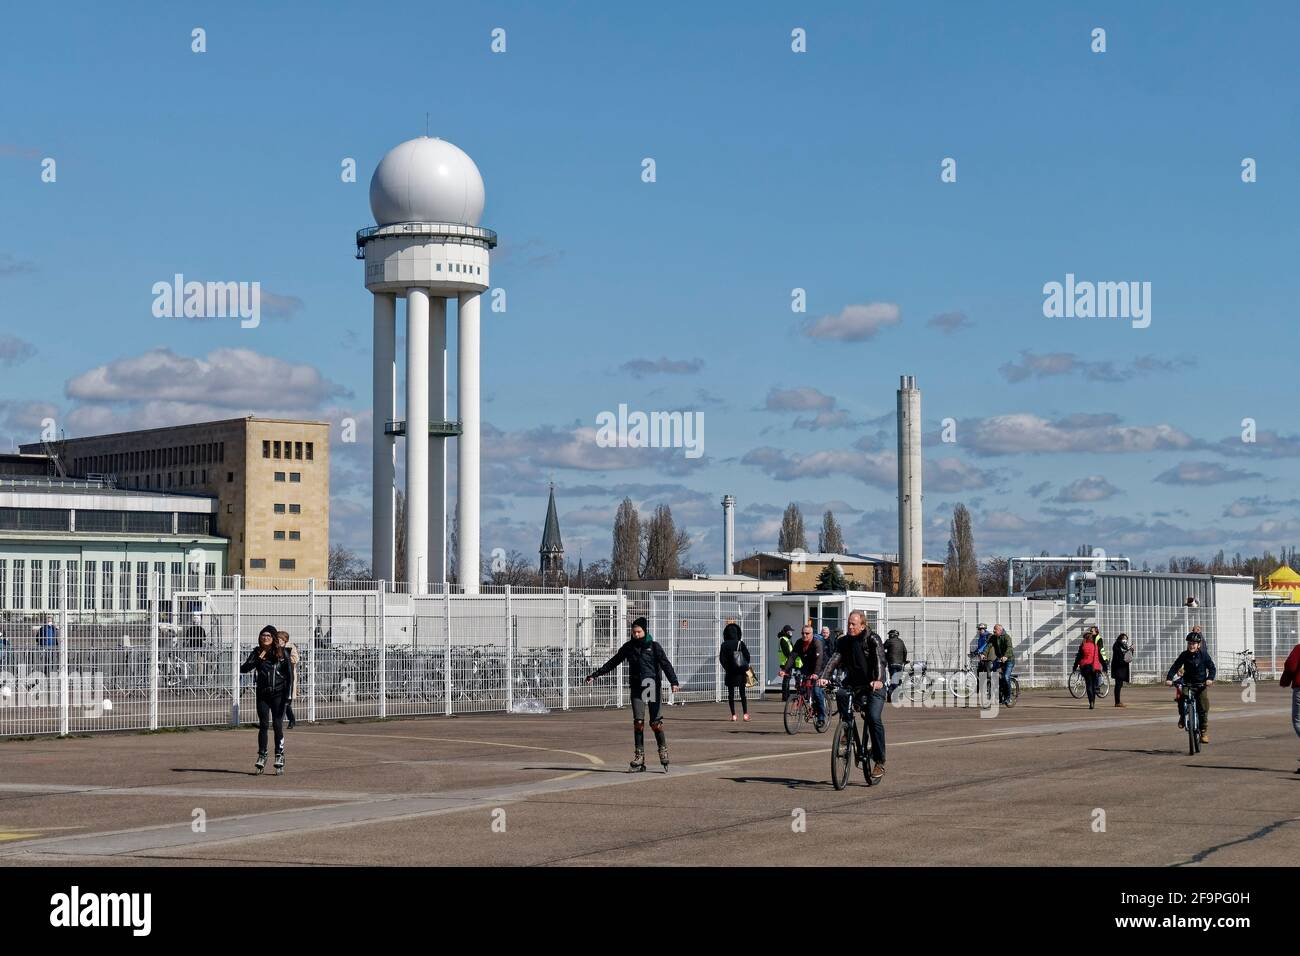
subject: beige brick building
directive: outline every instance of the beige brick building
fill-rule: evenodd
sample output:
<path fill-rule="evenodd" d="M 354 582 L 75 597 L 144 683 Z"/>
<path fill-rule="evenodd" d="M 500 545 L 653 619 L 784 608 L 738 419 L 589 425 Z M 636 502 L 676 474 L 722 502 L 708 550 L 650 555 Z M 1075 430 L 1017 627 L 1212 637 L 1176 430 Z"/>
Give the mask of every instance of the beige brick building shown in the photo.
<path fill-rule="evenodd" d="M 217 534 L 229 538 L 227 574 L 241 574 L 251 582 L 271 578 L 327 578 L 329 541 L 329 423 L 247 417 L 221 421 L 62 440 L 52 446 L 68 476 L 106 475 L 114 478 L 119 488 L 214 496 L 218 499 Z M 21 446 L 24 452 L 43 453 L 41 444 Z"/>
<path fill-rule="evenodd" d="M 867 590 L 897 596 L 900 584 L 897 556 L 888 554 L 845 554 L 773 552 L 757 552 L 735 563 L 734 573 L 748 575 L 761 581 L 783 581 L 788 591 L 810 591 L 816 589 L 818 577 L 832 562 L 838 565 L 847 582 Z M 931 595 L 943 594 L 943 562 L 924 560 L 923 565 L 924 594 Z"/>

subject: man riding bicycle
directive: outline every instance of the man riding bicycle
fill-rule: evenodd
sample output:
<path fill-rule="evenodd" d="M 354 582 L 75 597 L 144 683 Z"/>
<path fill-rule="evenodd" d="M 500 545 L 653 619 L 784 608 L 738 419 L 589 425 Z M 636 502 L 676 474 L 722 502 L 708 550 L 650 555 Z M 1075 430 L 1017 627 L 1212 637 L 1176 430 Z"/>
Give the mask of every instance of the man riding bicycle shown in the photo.
<path fill-rule="evenodd" d="M 816 728 L 819 732 L 824 728 L 826 719 L 826 710 L 824 693 L 815 679 L 818 672 L 817 667 L 820 660 L 819 654 L 820 650 L 818 642 L 813 638 L 813 627 L 807 624 L 803 627 L 800 639 L 793 646 L 789 661 L 793 670 L 798 669 L 811 683 L 816 713 Z M 778 675 L 785 679 L 787 675 L 786 670 L 781 670 Z"/>
<path fill-rule="evenodd" d="M 1172 686 L 1176 673 L 1181 669 L 1185 689 L 1199 684 L 1199 692 L 1194 694 L 1195 705 L 1200 728 L 1200 743 L 1208 743 L 1208 714 L 1209 710 L 1208 685 L 1213 684 L 1216 674 L 1216 664 L 1203 649 L 1200 626 L 1196 624 L 1186 638 L 1187 649 L 1181 653 L 1167 673 L 1166 685 Z M 1185 727 L 1185 718 L 1180 707 L 1179 728 Z"/>
<path fill-rule="evenodd" d="M 847 670 L 843 682 L 846 689 L 862 702 L 865 723 L 869 730 L 869 748 L 873 764 L 870 774 L 877 781 L 885 772 L 885 735 L 883 721 L 883 711 L 886 700 L 887 665 L 885 651 L 880 636 L 869 628 L 863 612 L 855 610 L 849 614 L 848 633 L 838 640 L 835 652 L 823 666 L 819 676 L 819 686 L 825 686 L 829 683 L 828 676 L 838 665 Z"/>
<path fill-rule="evenodd" d="M 996 624 L 988 641 L 985 651 L 990 669 L 999 671 L 999 702 L 1004 705 L 1008 704 L 1010 693 L 1010 679 L 1015 663 L 1011 639 L 1000 624 Z"/>

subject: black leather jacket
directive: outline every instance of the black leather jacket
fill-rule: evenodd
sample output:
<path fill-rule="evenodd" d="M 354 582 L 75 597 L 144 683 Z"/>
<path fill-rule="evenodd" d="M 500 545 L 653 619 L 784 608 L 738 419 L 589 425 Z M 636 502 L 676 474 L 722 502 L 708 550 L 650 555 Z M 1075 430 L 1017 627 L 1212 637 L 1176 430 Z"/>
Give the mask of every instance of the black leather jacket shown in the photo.
<path fill-rule="evenodd" d="M 292 693 L 293 683 L 293 669 L 287 652 L 282 659 L 277 661 L 273 652 L 268 652 L 264 658 L 258 658 L 259 649 L 255 647 L 240 668 L 242 674 L 254 670 L 256 690 L 258 694 Z"/>
<path fill-rule="evenodd" d="M 846 634 L 839 639 L 834 653 L 824 665 L 820 677 L 824 678 L 837 667 L 846 670 L 845 686 L 863 688 L 874 682 L 886 683 L 888 676 L 886 654 L 880 636 L 872 630 L 865 632 L 856 638 Z"/>

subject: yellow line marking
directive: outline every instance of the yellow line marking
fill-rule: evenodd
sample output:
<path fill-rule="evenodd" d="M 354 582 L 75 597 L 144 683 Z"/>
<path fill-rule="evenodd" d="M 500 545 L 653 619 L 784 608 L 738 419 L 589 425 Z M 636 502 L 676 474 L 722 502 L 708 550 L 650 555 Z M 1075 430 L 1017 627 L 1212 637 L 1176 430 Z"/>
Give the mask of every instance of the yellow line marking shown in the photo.
<path fill-rule="evenodd" d="M 14 841 L 30 839 L 41 835 L 41 831 L 31 832 L 5 831 L 0 831 L 0 843 L 10 841 Z"/>

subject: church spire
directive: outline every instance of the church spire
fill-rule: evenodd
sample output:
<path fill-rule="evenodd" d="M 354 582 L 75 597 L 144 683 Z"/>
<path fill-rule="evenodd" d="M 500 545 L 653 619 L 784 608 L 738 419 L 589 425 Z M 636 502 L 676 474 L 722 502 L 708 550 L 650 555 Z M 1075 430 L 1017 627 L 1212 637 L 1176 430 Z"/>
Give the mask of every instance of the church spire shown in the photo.
<path fill-rule="evenodd" d="M 540 549 L 540 570 L 542 586 L 558 587 L 563 585 L 564 551 L 560 533 L 553 482 L 550 487 L 548 506 Z"/>

